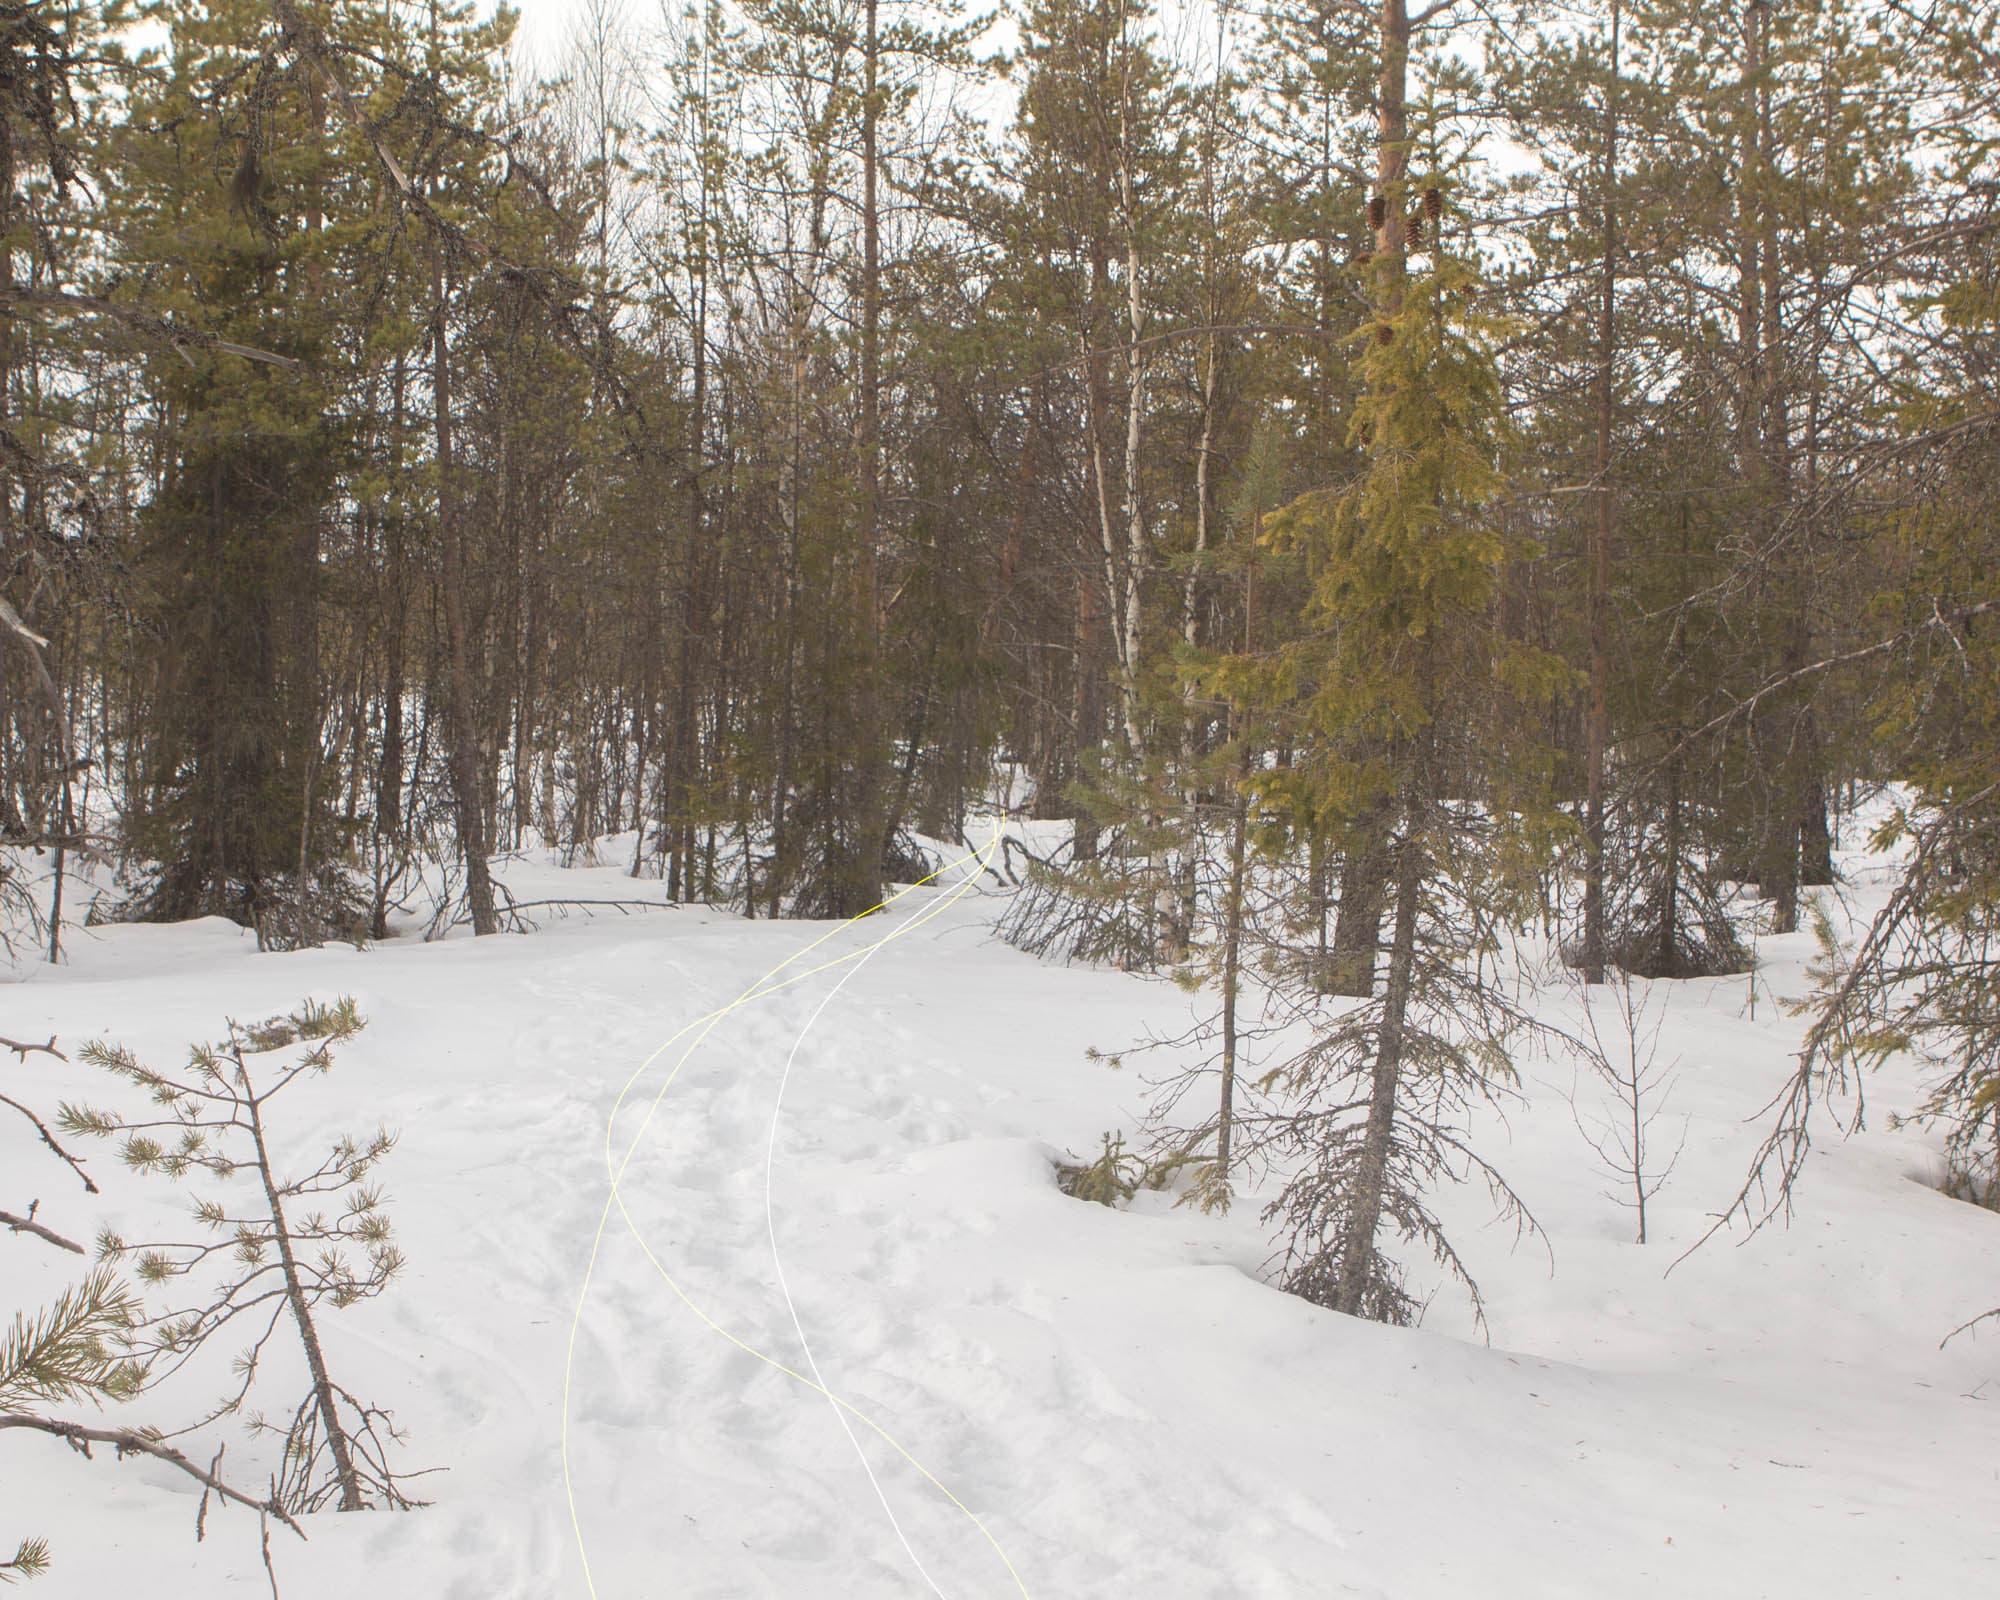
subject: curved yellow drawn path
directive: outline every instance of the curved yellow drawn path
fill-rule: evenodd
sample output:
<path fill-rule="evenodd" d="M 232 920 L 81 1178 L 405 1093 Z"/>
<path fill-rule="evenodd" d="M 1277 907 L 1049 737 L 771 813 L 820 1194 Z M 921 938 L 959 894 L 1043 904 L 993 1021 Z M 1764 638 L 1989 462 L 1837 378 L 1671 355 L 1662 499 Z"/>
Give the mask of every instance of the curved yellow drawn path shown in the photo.
<path fill-rule="evenodd" d="M 992 1548 L 1024 1600 L 1029 1590 L 1000 1545 L 976 1514 L 873 1418 L 817 1381 L 747 1343 L 697 1305 L 663 1265 L 626 1206 L 620 1183 L 680 1070 L 725 1016 L 821 973 L 864 960 L 888 944 L 921 927 L 956 904 L 978 880 L 970 873 L 953 892 L 868 945 L 773 982 L 778 975 L 836 936 L 954 868 L 976 861 L 983 870 L 1002 840 L 1000 821 L 996 816 L 988 845 L 945 865 L 848 921 L 840 923 L 769 969 L 729 1003 L 684 1025 L 639 1063 L 625 1083 L 606 1121 L 605 1154 L 609 1192 L 596 1230 L 574 1314 L 566 1352 L 561 1423 L 561 1450 L 566 1498 L 588 1594 L 598 1600 L 575 1494 L 569 1447 L 570 1407 L 577 1345 L 591 1285 L 614 1207 L 661 1280 L 703 1324 L 744 1352 L 824 1398 L 884 1441 L 968 1519 Z M 695 1034 L 664 1078 L 622 1159 L 615 1155 L 613 1136 L 617 1117 L 642 1076 L 668 1049 L 691 1033 Z"/>

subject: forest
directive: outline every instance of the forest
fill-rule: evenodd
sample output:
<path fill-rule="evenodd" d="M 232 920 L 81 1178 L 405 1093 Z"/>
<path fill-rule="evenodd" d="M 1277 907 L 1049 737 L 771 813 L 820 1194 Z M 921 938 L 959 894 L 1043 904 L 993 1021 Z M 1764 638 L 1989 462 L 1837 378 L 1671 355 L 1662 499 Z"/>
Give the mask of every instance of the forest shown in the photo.
<path fill-rule="evenodd" d="M 2000 14 L 1973 0 L 1253 0 L 1163 10 L 1147 0 L 577 0 L 543 59 L 514 48 L 515 13 L 443 0 L 0 0 L 0 909 L 16 969 L 63 967 L 93 930 L 221 917 L 269 953 L 533 932 L 550 913 L 703 908 L 741 922 L 854 920 L 967 855 L 1009 890 L 999 936 L 1045 962 L 1175 979 L 1189 1014 L 1111 1059 L 1166 1060 L 1143 1135 L 1070 1154 L 1062 1186 L 1112 1205 L 1164 1186 L 1206 1214 L 1253 1196 L 1276 1287 L 1328 1311 L 1411 1325 L 1435 1292 L 1410 1253 L 1486 1308 L 1437 1194 L 1468 1179 L 1529 1235 L 1538 1221 L 1473 1128 L 1556 1028 L 1501 964 L 1538 940 L 1546 978 L 1614 999 L 1581 1046 L 1622 1096 L 1626 1126 L 1593 1141 L 1631 1196 L 1640 1244 L 1659 1182 L 1643 984 L 1731 978 L 1757 1002 L 1758 940 L 1803 935 L 1797 1034 L 1747 1153 L 1693 1235 L 1788 1216 L 1822 1111 L 1891 1061 L 1926 1066 L 1909 1118 L 1941 1140 L 1945 1193 L 2000 1210 Z M 73 1369 L 78 1391 L 128 1399 L 159 1345 Z M 360 1019 L 307 1007 L 271 1037 L 346 1044 Z M 370 1266 L 324 1291 L 370 1299 L 400 1262 L 364 1227 Z M 97 1044 L 95 1063 L 171 1101 L 174 1083 Z M 134 1126 L 64 1105 L 65 1140 Z M 595 869 L 586 901 L 526 862 Z M 326 1443 L 372 1432 L 326 1403 Z M 97 1276 L 108 1326 L 138 1314 Z M 1884 891 L 1853 912 L 1852 862 Z"/>

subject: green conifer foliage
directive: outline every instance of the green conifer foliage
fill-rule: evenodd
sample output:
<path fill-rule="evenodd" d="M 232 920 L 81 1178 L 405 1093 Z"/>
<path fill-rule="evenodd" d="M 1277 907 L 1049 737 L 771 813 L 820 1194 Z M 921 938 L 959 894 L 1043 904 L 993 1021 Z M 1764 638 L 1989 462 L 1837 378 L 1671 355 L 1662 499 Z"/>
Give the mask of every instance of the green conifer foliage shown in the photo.
<path fill-rule="evenodd" d="M 1908 1050 L 1933 1069 L 1923 1116 L 1942 1127 L 1953 1166 L 1947 1184 L 1964 1197 L 2000 1210 L 2000 628 L 2000 543 L 1988 508 L 2000 486 L 1993 445 L 1994 385 L 1974 380 L 1952 392 L 1915 394 L 1904 409 L 1904 423 L 1915 436 L 1933 438 L 1931 491 L 1895 518 L 1909 586 L 1886 598 L 1912 643 L 1906 668 L 1871 702 L 1875 736 L 1894 752 L 1907 789 L 1868 842 L 1873 850 L 1900 858 L 1900 883 L 1856 952 L 1843 954 L 1824 915 L 1819 928 L 1825 963 L 1803 1069 L 1840 1079 Z M 1963 277 L 1938 292 L 1938 309 L 1956 344 L 1985 347 L 1973 370 L 1990 372 L 2000 344 L 2000 280 L 1991 261 L 1960 258 Z M 1960 430 L 1969 418 L 1977 424 L 1968 440 Z"/>
<path fill-rule="evenodd" d="M 47 1404 L 87 1401 L 97 1405 L 129 1399 L 144 1386 L 144 1364 L 129 1357 L 125 1344 L 144 1313 L 140 1302 L 108 1266 L 99 1266 L 32 1316 L 17 1310 L 11 1328 L 0 1329 L 0 1413 L 38 1417 Z M 0 1584 L 44 1574 L 51 1565 L 50 1547 L 43 1538 L 23 1537 L 12 1559 L 0 1562 Z"/>
<path fill-rule="evenodd" d="M 97 1245 L 106 1261 L 130 1260 L 141 1283 L 180 1302 L 135 1321 L 118 1342 L 155 1385 L 186 1367 L 216 1336 L 244 1320 L 250 1330 L 228 1391 L 194 1427 L 245 1411 L 276 1329 L 289 1323 L 305 1359 L 310 1383 L 287 1420 L 270 1424 L 251 1414 L 252 1429 L 277 1434 L 284 1448 L 270 1503 L 288 1514 L 414 1505 L 388 1461 L 388 1445 L 398 1437 L 388 1413 L 361 1400 L 332 1377 L 319 1324 L 320 1308 L 343 1309 L 380 1295 L 404 1265 L 372 1175 L 396 1143 L 391 1132 L 330 1140 L 316 1165 L 287 1170 L 272 1153 L 271 1102 L 299 1082 L 330 1071 L 334 1048 L 350 1042 L 365 1026 L 352 1000 L 345 998 L 231 1029 L 225 1041 L 192 1047 L 186 1070 L 171 1074 L 146 1066 L 127 1049 L 93 1040 L 82 1057 L 148 1096 L 156 1115 L 133 1117 L 111 1110 L 65 1103 L 57 1120 L 65 1131 L 88 1138 L 117 1138 L 122 1161 L 135 1172 L 216 1185 L 192 1207 L 205 1238 L 136 1241 L 103 1231 Z"/>
<path fill-rule="evenodd" d="M 1940 97 L 1931 108 L 1948 165 L 1906 250 L 1908 338 L 1893 376 L 1890 441 L 1860 465 L 1857 517 L 1878 531 L 1871 645 L 1810 665 L 1809 678 L 1842 687 L 1867 706 L 1864 727 L 1877 773 L 1899 783 L 1869 844 L 1888 858 L 1893 891 L 1854 944 L 1843 941 L 1827 904 L 1813 907 L 1821 949 L 1816 990 L 1801 1007 L 1810 1019 L 1790 1084 L 1738 1195 L 1715 1226 L 1785 1217 L 1816 1130 L 1865 1071 L 1907 1052 L 1929 1071 L 1923 1117 L 1943 1131 L 1951 1164 L 1945 1188 L 1987 1206 L 2000 1194 L 2000 629 L 2000 544 L 1992 509 L 2000 489 L 1995 427 L 2000 407 L 2000 279 L 1992 246 L 1995 195 L 1986 174 L 2000 145 L 1981 112 L 1990 97 L 1992 18 L 1977 27 L 1966 8 L 1946 7 L 1910 41 L 1904 60 L 1925 64 Z M 1961 1330 L 2000 1315 L 1998 1307 L 1971 1315 Z M 1857 1121 L 1864 1103 L 1858 1093 L 1847 1103 Z"/>
<path fill-rule="evenodd" d="M 108 1265 L 98 1265 L 46 1306 L 33 1311 L 14 1307 L 11 1326 L 0 1325 L 0 1432 L 22 1429 L 56 1432 L 64 1425 L 46 1415 L 48 1406 L 84 1402 L 99 1406 L 132 1398 L 144 1386 L 144 1362 L 132 1358 L 127 1343 L 144 1314 L 139 1300 Z M 50 1547 L 44 1538 L 20 1537 L 13 1557 L 0 1561 L 0 1584 L 45 1574 L 51 1563 Z M 82 1247 L 37 1220 L 38 1201 L 22 1216 L 2 1212 L 8 1234 L 37 1240 L 82 1255 Z M 37 1114 L 16 1100 L 4 1099 L 5 1106 L 31 1123 L 44 1146 L 80 1178 L 87 1193 L 99 1192 L 80 1161 L 58 1143 Z M 63 1060 L 53 1038 L 44 1046 L 12 1045 L 16 1053 L 44 1052 Z"/>
<path fill-rule="evenodd" d="M 1504 1044 L 1527 1020 L 1480 978 L 1504 921 L 1525 906 L 1530 881 L 1559 824 L 1544 800 L 1548 756 L 1520 731 L 1535 724 L 1517 710 L 1542 703 L 1569 682 L 1555 658 L 1505 637 L 1496 625 L 1496 584 L 1509 547 L 1488 507 L 1500 487 L 1506 433 L 1493 351 L 1497 330 L 1478 304 L 1479 280 L 1470 264 L 1439 250 L 1359 336 L 1362 394 L 1352 424 L 1368 464 L 1352 485 L 1303 497 L 1266 520 L 1270 542 L 1303 553 L 1310 583 L 1303 636 L 1244 684 L 1254 696 L 1296 701 L 1304 734 L 1290 761 L 1251 780 L 1288 813 L 1316 818 L 1339 841 L 1365 839 L 1383 858 L 1390 941 L 1380 989 L 1355 1007 L 1332 1012 L 1304 1003 L 1316 1038 L 1259 1086 L 1282 1094 L 1288 1113 L 1262 1123 L 1259 1145 L 1293 1163 L 1294 1174 L 1268 1213 L 1281 1220 L 1284 1283 L 1342 1312 L 1403 1323 L 1420 1311 L 1379 1236 L 1385 1226 L 1425 1246 L 1450 1272 L 1466 1276 L 1423 1197 L 1427 1187 L 1468 1160 L 1516 1215 L 1526 1219 L 1499 1176 L 1462 1143 L 1462 1119 L 1472 1101 L 1501 1092 L 1511 1077 Z"/>
<path fill-rule="evenodd" d="M 129 114 L 105 152 L 118 289 L 209 334 L 283 358 L 283 365 L 210 349 L 149 351 L 148 386 L 170 425 L 157 491 L 144 516 L 138 559 L 158 643 L 141 717 L 148 756 L 135 836 L 161 868 L 149 905 L 162 918 L 227 914 L 279 942 L 318 936 L 324 915 L 294 915 L 335 850 L 328 786 L 322 782 L 320 612 L 331 498 L 349 447 L 339 397 L 355 351 L 342 340 L 343 299 L 357 286 L 350 258 L 368 196 L 358 151 L 335 135 L 319 83 L 278 53 L 264 9 L 236 0 L 173 3 L 145 13 L 169 31 L 163 59 L 136 82 Z"/>

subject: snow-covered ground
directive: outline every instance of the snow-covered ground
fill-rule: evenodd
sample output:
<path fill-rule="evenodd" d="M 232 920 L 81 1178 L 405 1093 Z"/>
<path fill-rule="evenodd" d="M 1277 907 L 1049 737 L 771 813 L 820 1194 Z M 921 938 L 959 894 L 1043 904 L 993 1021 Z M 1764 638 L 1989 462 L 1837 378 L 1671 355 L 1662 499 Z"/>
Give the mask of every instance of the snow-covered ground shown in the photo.
<path fill-rule="evenodd" d="M 550 921 L 535 935 L 265 955 L 226 922 L 74 930 L 65 968 L 17 967 L 0 1035 L 115 1040 L 166 1066 L 222 1024 L 352 993 L 370 1023 L 326 1077 L 286 1092 L 279 1137 L 305 1159 L 334 1131 L 402 1130 L 382 1174 L 409 1271 L 382 1299 L 322 1318 L 335 1377 L 396 1414 L 427 1510 L 309 1519 L 310 1543 L 273 1536 L 284 1597 L 662 1597 L 1139 1597 L 1832 1597 L 2000 1595 L 2000 1330 L 1938 1341 L 2000 1298 L 2000 1220 L 1918 1182 L 1939 1163 L 1935 1138 L 1888 1122 L 1920 1098 L 1915 1072 L 1893 1068 L 1868 1083 L 1869 1132 L 1816 1147 L 1791 1228 L 1715 1242 L 1665 1271 L 1735 1191 L 1801 1026 L 1775 1001 L 1805 991 L 1810 935 L 1763 940 L 1754 1017 L 1746 978 L 1652 987 L 1678 1074 L 1664 1129 L 1687 1140 L 1641 1249 L 1576 1123 L 1571 1065 L 1526 1061 L 1526 1102 L 1480 1135 L 1549 1236 L 1518 1249 L 1476 1193 L 1441 1203 L 1488 1301 L 1490 1346 L 1449 1292 L 1417 1332 L 1353 1322 L 1267 1288 L 1255 1195 L 1219 1219 L 1146 1193 L 1126 1212 L 1065 1198 L 1051 1161 L 1140 1126 L 1149 1060 L 1117 1070 L 1084 1057 L 1185 1026 L 1190 1000 L 1167 983 L 1039 965 L 989 937 L 1001 896 L 981 880 L 912 892 L 888 918 L 844 930 L 682 909 Z M 267 1594 L 251 1516 L 214 1510 L 197 1546 L 194 1486 L 152 1461 L 82 1460 L 50 1438 L 0 1435 L 0 1543 L 48 1534 L 56 1566 L 27 1593 L 57 1597 Z M 0 1121 L 0 1203 L 82 1238 L 106 1223 L 133 1237 L 187 1212 L 183 1193 L 92 1150 L 103 1198 L 91 1201 L 15 1122 Z M 804 967 L 868 946 L 909 920 L 900 938 L 725 1014 L 687 1059 L 665 1040 L 825 933 Z M 74 1274 L 75 1257 L 0 1236 L 0 1314 L 43 1302 Z M 121 1101 L 85 1066 L 3 1058 L 5 1091 L 50 1110 L 59 1098 Z M 515 896 L 629 897 L 618 870 L 509 864 Z M 220 1388 L 215 1369 L 199 1384 L 141 1398 L 118 1420 L 170 1425 Z M 226 1469 L 260 1487 L 270 1446 L 229 1426 Z M 611 1164 L 632 1150 L 608 1214 L 606 1120 L 620 1100 Z M 264 1379 L 273 1413 L 298 1398 L 292 1368 Z"/>

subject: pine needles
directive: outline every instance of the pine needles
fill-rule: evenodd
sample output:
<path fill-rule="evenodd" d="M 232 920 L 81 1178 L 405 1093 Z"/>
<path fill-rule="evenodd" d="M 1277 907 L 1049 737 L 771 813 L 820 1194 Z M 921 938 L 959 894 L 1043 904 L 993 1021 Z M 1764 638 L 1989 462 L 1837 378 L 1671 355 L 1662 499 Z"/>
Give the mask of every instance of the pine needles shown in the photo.
<path fill-rule="evenodd" d="M 11 1328 L 0 1334 L 0 1410 L 13 1410 L 35 1404 L 128 1399 L 139 1392 L 145 1381 L 144 1367 L 121 1348 L 143 1316 L 142 1303 L 119 1281 L 110 1266 L 99 1266 L 32 1317 L 16 1311 Z"/>
<path fill-rule="evenodd" d="M 250 1331 L 228 1391 L 192 1428 L 245 1411 L 270 1341 L 289 1322 L 310 1373 L 310 1389 L 282 1428 L 251 1416 L 252 1429 L 281 1434 L 285 1453 L 274 1502 L 290 1514 L 337 1502 L 341 1510 L 413 1506 L 388 1462 L 386 1445 L 399 1437 L 387 1412 L 356 1398 L 332 1378 L 316 1316 L 320 1308 L 344 1309 L 381 1294 L 404 1265 L 373 1175 L 397 1142 L 390 1130 L 333 1139 L 318 1162 L 302 1172 L 282 1172 L 274 1161 L 266 1122 L 272 1102 L 301 1079 L 329 1072 L 335 1047 L 350 1042 L 365 1025 L 352 999 L 342 998 L 245 1025 L 231 1024 L 220 1043 L 195 1045 L 179 1074 L 153 1069 L 124 1048 L 93 1040 L 81 1056 L 142 1092 L 163 1114 L 133 1120 L 113 1111 L 65 1103 L 58 1124 L 77 1136 L 116 1140 L 127 1168 L 178 1182 L 197 1177 L 224 1185 L 224 1193 L 194 1198 L 198 1236 L 129 1241 L 106 1230 L 97 1245 L 105 1261 L 130 1260 L 140 1281 L 180 1302 L 136 1320 L 122 1342 L 155 1383 L 179 1373 L 217 1336 L 240 1323 Z"/>

